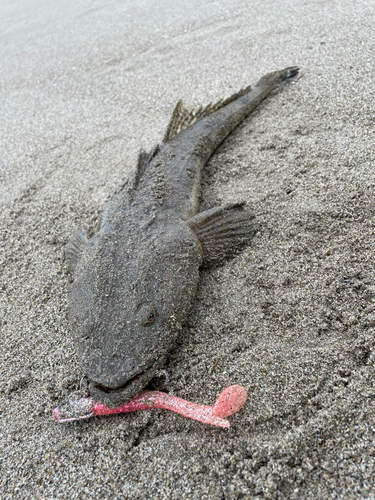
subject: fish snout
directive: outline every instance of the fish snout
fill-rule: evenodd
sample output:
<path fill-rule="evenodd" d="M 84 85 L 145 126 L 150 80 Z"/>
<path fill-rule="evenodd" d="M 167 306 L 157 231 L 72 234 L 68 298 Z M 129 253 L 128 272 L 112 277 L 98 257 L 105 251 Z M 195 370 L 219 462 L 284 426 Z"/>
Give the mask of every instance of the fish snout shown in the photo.
<path fill-rule="evenodd" d="M 107 376 L 97 377 L 89 377 L 90 382 L 89 387 L 90 395 L 97 400 L 112 407 L 121 405 L 128 402 L 140 393 L 140 392 L 154 376 L 162 364 L 159 359 L 159 361 L 146 368 L 133 372 L 130 376 L 128 375 L 120 377 L 119 375 L 107 373 Z"/>

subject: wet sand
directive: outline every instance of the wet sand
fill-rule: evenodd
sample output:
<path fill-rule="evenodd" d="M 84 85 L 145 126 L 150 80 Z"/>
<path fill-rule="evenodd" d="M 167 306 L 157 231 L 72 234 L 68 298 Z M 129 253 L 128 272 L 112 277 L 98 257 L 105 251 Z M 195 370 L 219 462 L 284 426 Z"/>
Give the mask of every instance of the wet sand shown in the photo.
<path fill-rule="evenodd" d="M 1 4 L 0 9 L 0 55 L 2 63 L 0 90 L 0 201 L 1 205 L 0 294 L 1 307 L 0 440 L 1 498 L 83 498 L 176 499 L 253 499 L 374 498 L 375 296 L 374 216 L 375 210 L 375 31 L 375 6 L 370 2 L 286 1 L 176 2 L 70 1 L 60 5 L 47 1 Z M 149 149 L 162 138 L 174 106 L 181 97 L 191 107 L 224 98 L 270 71 L 298 64 L 302 69 L 300 80 L 268 97 L 213 155 L 203 175 L 201 209 L 244 199 L 255 212 L 261 228 L 250 247 L 221 267 L 202 271 L 197 296 L 167 364 L 169 390 L 177 396 L 210 405 L 227 385 L 242 384 L 250 394 L 244 409 L 230 418 L 230 430 L 210 427 L 167 411 L 153 410 L 62 425 L 53 421 L 52 410 L 64 399 L 85 396 L 86 385 L 67 322 L 67 300 L 71 281 L 61 250 L 78 226 L 84 225 L 92 234 L 106 201 L 133 170 L 140 147 Z"/>

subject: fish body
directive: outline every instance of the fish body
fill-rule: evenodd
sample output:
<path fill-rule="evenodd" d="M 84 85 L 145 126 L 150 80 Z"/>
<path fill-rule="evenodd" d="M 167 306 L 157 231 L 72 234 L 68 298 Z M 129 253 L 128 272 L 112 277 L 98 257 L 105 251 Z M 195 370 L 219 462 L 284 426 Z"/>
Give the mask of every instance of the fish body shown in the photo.
<path fill-rule="evenodd" d="M 100 229 L 90 241 L 83 230 L 79 229 L 65 249 L 66 258 L 74 279 L 70 297 L 69 311 L 71 328 L 90 383 L 90 393 L 97 400 L 111 406 L 117 406 L 126 403 L 139 393 L 163 365 L 169 352 L 173 346 L 181 325 L 188 312 L 198 284 L 200 267 L 219 263 L 249 242 L 256 229 L 253 213 L 243 209 L 243 203 L 233 204 L 198 213 L 201 171 L 208 159 L 224 139 L 265 97 L 283 81 L 288 81 L 297 74 L 299 68 L 294 67 L 266 75 L 252 88 L 248 87 L 226 100 L 200 109 L 194 113 L 185 109 L 180 101 L 175 109 L 163 141 L 149 152 L 141 151 L 133 182 L 116 193 L 105 209 Z"/>

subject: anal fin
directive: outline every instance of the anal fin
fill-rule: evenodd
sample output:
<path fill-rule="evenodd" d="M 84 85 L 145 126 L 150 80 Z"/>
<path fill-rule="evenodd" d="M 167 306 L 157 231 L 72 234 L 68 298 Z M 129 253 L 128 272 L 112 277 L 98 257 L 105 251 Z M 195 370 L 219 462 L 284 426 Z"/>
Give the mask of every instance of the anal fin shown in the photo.
<path fill-rule="evenodd" d="M 87 246 L 89 241 L 86 232 L 84 228 L 79 228 L 75 233 L 69 242 L 64 248 L 65 259 L 67 263 L 69 270 L 73 274 L 75 270 L 80 257 L 82 253 Z"/>
<path fill-rule="evenodd" d="M 207 267 L 220 264 L 227 258 L 234 256 L 239 250 L 249 243 L 252 237 L 258 229 L 258 225 L 255 221 L 255 216 L 252 212 L 243 210 L 245 203 L 236 203 L 221 207 L 217 207 L 198 214 L 187 221 L 188 226 L 194 231 L 202 246 L 204 255 L 202 266 Z"/>

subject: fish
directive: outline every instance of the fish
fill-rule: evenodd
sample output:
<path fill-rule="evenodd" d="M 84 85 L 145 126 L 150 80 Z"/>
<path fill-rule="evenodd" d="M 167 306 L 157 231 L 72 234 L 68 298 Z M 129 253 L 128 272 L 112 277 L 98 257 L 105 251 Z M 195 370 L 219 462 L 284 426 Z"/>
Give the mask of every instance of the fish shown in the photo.
<path fill-rule="evenodd" d="M 299 70 L 297 66 L 264 75 L 255 86 L 246 87 L 228 98 L 193 111 L 186 108 L 181 100 L 177 103 L 162 141 L 147 152 L 141 149 L 134 175 L 117 190 L 104 209 L 101 222 L 95 235 L 89 239 L 84 228 L 80 227 L 64 249 L 66 262 L 73 279 L 70 293 L 68 310 L 70 327 L 79 357 L 88 380 L 90 395 L 96 400 L 112 407 L 127 403 L 141 391 L 164 365 L 180 331 L 196 292 L 201 268 L 220 265 L 250 243 L 258 228 L 254 214 L 240 201 L 198 212 L 202 169 L 215 150 L 248 114 L 275 89 L 295 78 Z"/>

